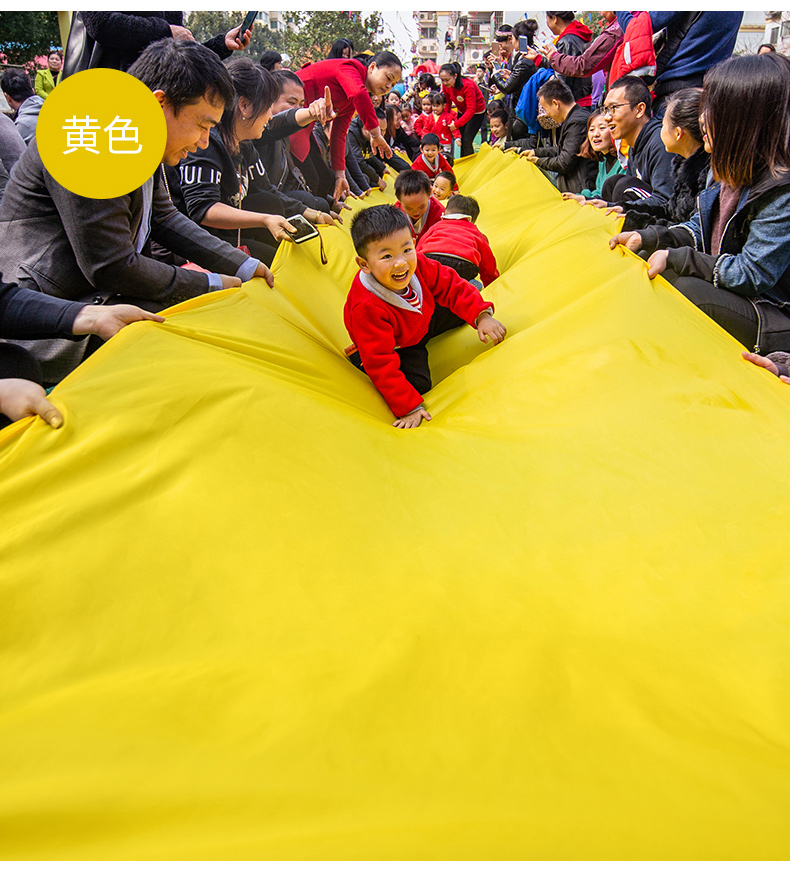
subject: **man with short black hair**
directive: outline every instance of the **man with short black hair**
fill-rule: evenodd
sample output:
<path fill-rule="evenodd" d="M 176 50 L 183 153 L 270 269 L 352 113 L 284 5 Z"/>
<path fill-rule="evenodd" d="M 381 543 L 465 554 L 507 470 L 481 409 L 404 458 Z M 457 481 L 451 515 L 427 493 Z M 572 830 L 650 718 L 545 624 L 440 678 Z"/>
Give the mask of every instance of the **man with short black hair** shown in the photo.
<path fill-rule="evenodd" d="M 0 87 L 9 105 L 15 111 L 14 122 L 25 143 L 29 143 L 35 134 L 39 113 L 45 99 L 35 94 L 27 74 L 19 70 L 9 70 L 0 77 Z"/>
<path fill-rule="evenodd" d="M 491 73 L 491 79 L 501 93 L 505 95 L 505 99 L 511 118 L 510 139 L 517 139 L 528 136 L 529 132 L 525 124 L 514 113 L 524 87 L 537 69 L 533 59 L 519 50 L 519 40 L 522 36 L 530 39 L 532 32 L 525 21 L 520 21 L 512 26 L 504 24 L 496 30 L 495 39 L 502 53 L 503 67 Z"/>
<path fill-rule="evenodd" d="M 623 212 L 629 203 L 637 201 L 643 205 L 662 207 L 667 205 L 674 189 L 672 169 L 673 155 L 667 152 L 661 139 L 662 120 L 652 116 L 650 92 L 642 79 L 634 76 L 624 76 L 612 83 L 605 99 L 603 114 L 615 141 L 623 141 L 628 147 L 628 157 L 627 176 L 617 181 L 607 205 L 619 207 L 619 211 Z"/>
<path fill-rule="evenodd" d="M 8 281 L 61 298 L 95 304 L 128 303 L 155 310 L 211 291 L 237 286 L 257 275 L 274 284 L 268 267 L 201 228 L 177 211 L 168 197 L 159 170 L 137 190 L 116 198 L 94 199 L 79 196 L 60 185 L 45 168 L 34 139 L 14 168 L 0 207 L 0 270 Z M 209 130 L 219 121 L 234 92 L 228 72 L 213 52 L 198 43 L 168 39 L 151 44 L 128 71 L 151 89 L 162 108 L 168 130 L 162 162 L 175 166 L 183 156 L 207 145 Z M 86 351 L 86 341 L 33 341 L 26 345 L 40 361 L 46 383 L 58 382 L 81 361 Z M 159 262 L 149 256 L 152 241 L 212 272 L 202 273 Z"/>
<path fill-rule="evenodd" d="M 559 78 L 551 78 L 537 92 L 539 104 L 548 117 L 557 123 L 557 145 L 527 150 L 521 154 L 544 171 L 557 173 L 557 185 L 560 191 L 578 193 L 590 186 L 596 171 L 594 163 L 580 156 L 579 152 L 586 137 L 588 112 L 577 104 L 570 89 Z"/>

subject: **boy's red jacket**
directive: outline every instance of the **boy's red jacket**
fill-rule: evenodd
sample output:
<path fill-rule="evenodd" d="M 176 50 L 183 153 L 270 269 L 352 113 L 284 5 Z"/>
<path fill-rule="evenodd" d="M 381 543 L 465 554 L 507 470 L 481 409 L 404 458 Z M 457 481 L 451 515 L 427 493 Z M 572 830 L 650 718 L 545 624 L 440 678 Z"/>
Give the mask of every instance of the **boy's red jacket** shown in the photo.
<path fill-rule="evenodd" d="M 423 295 L 422 312 L 392 306 L 365 287 L 357 274 L 352 283 L 344 309 L 344 322 L 352 341 L 356 345 L 366 372 L 396 417 L 404 416 L 421 405 L 424 399 L 409 382 L 399 368 L 400 360 L 395 349 L 418 344 L 426 334 L 437 302 L 453 311 L 457 315 L 472 325 L 483 311 L 493 308 L 493 304 L 485 301 L 475 287 L 459 277 L 455 271 L 418 253 L 416 275 L 422 287 Z"/>
<path fill-rule="evenodd" d="M 422 170 L 432 181 L 441 172 L 452 172 L 452 167 L 443 155 L 439 152 L 437 166 L 435 170 L 431 169 L 426 162 L 421 153 L 412 163 L 412 170 Z"/>
<path fill-rule="evenodd" d="M 427 216 L 419 233 L 414 236 L 417 243 L 427 231 L 427 230 L 440 220 L 444 212 L 444 206 L 431 194 Z M 403 210 L 399 201 L 395 201 L 394 207 Z M 412 230 L 414 235 L 413 222 L 412 224 Z"/>
<path fill-rule="evenodd" d="M 456 115 L 446 110 L 438 116 L 431 114 L 430 120 L 424 125 L 422 136 L 428 133 L 435 133 L 439 138 L 441 145 L 450 145 L 453 141 L 453 137 L 460 138 L 460 132 L 450 130 L 449 125 L 454 122 L 458 124 Z"/>
<path fill-rule="evenodd" d="M 422 235 L 417 245 L 417 252 L 450 255 L 468 260 L 478 266 L 481 281 L 485 287 L 499 276 L 496 260 L 486 237 L 471 220 L 443 218 Z"/>
<path fill-rule="evenodd" d="M 421 139 L 424 134 L 429 132 L 427 126 L 433 117 L 433 113 L 420 113 L 413 123 L 413 129 L 416 136 Z"/>
<path fill-rule="evenodd" d="M 448 107 L 453 103 L 457 108 L 459 116 L 455 123 L 458 128 L 464 125 L 475 115 L 484 111 L 485 103 L 482 93 L 478 85 L 471 79 L 462 76 L 462 86 L 459 90 L 443 84 L 442 89 Z"/>

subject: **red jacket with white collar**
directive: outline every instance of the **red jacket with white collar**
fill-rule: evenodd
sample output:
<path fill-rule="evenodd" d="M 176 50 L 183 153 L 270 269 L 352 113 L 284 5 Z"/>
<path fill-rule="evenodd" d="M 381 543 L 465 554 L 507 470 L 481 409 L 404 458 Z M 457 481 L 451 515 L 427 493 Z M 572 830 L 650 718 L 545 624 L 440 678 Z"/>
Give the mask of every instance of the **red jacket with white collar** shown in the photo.
<path fill-rule="evenodd" d="M 417 252 L 451 255 L 474 263 L 478 268 L 481 281 L 485 287 L 499 276 L 496 260 L 487 238 L 471 220 L 443 218 L 422 235 L 417 245 Z"/>
<path fill-rule="evenodd" d="M 442 154 L 438 152 L 437 159 L 437 164 L 436 169 L 432 169 L 427 163 L 421 153 L 412 163 L 412 170 L 422 170 L 432 181 L 441 172 L 452 172 L 452 167 Z"/>
<path fill-rule="evenodd" d="M 344 309 L 344 322 L 352 341 L 356 345 L 366 372 L 396 417 L 404 416 L 421 405 L 423 398 L 409 382 L 399 368 L 400 360 L 395 348 L 414 346 L 426 335 L 436 302 L 446 307 L 472 325 L 483 311 L 494 306 L 485 301 L 474 286 L 459 277 L 455 271 L 418 253 L 416 275 L 422 287 L 423 297 L 422 312 L 396 307 L 379 298 L 363 285 L 358 273 L 352 283 Z"/>
<path fill-rule="evenodd" d="M 412 222 L 412 230 L 416 243 L 420 240 L 427 230 L 440 220 L 444 212 L 444 206 L 431 194 L 427 215 L 419 233 L 415 234 Z M 398 200 L 394 205 L 397 209 L 403 210 Z"/>

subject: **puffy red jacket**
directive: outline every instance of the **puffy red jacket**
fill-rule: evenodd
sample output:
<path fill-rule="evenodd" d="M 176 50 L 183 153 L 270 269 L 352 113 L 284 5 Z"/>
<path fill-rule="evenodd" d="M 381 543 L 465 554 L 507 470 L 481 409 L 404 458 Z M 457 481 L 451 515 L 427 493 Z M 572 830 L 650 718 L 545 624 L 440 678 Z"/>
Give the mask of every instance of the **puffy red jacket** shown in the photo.
<path fill-rule="evenodd" d="M 635 12 L 627 26 L 622 42 L 616 52 L 611 66 L 608 80 L 610 84 L 622 76 L 629 74 L 639 76 L 655 76 L 656 70 L 656 57 L 653 45 L 653 26 L 649 12 Z"/>
<path fill-rule="evenodd" d="M 471 220 L 444 218 L 424 232 L 417 245 L 417 252 L 425 254 L 444 254 L 464 259 L 473 263 L 478 267 L 481 281 L 485 287 L 499 276 L 496 260 L 487 238 Z"/>

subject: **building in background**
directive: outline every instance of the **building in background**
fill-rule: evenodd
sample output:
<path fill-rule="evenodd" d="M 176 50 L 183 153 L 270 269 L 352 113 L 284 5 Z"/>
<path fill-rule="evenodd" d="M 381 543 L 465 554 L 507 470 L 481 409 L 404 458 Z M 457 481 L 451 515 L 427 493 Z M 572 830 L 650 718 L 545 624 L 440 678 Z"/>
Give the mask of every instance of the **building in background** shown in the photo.
<path fill-rule="evenodd" d="M 777 50 L 783 54 L 790 54 L 790 12 L 773 11 L 773 12 L 764 12 L 765 22 L 763 37 L 760 41 L 762 43 L 768 43 L 774 46 Z M 744 18 L 751 13 L 745 13 Z"/>

